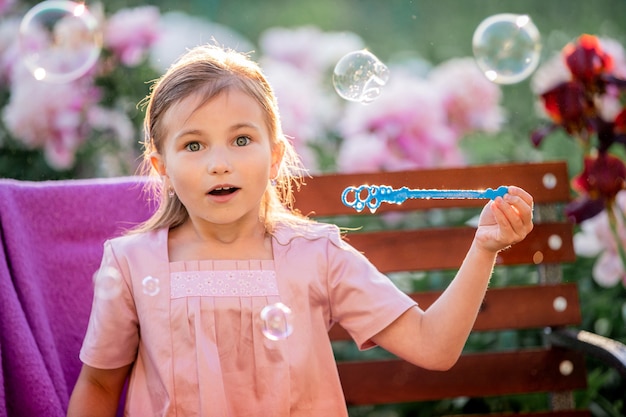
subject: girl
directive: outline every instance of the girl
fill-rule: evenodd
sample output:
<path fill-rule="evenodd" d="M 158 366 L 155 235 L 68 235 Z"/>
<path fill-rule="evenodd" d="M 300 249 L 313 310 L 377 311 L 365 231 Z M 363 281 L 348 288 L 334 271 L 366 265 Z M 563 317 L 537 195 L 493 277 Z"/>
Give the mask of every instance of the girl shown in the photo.
<path fill-rule="evenodd" d="M 149 98 L 145 124 L 145 159 L 154 173 L 160 175 L 161 204 L 156 214 L 132 233 L 106 242 L 100 275 L 114 274 L 122 284 L 115 296 L 95 296 L 90 321 L 80 356 L 84 364 L 70 401 L 68 416 L 114 416 L 126 378 L 130 376 L 125 411 L 128 416 L 346 416 L 347 412 L 327 332 L 336 321 L 349 331 L 362 350 L 377 345 L 421 367 L 446 370 L 458 359 L 487 288 L 497 252 L 524 238 L 532 228 L 532 197 L 518 187 L 510 187 L 507 195 L 485 205 L 472 246 L 454 281 L 434 305 L 425 312 L 341 238 L 337 227 L 313 222 L 292 211 L 292 190 L 301 178 L 295 153 L 281 131 L 276 100 L 259 67 L 244 55 L 212 46 L 202 46 L 189 51 L 155 84 Z M 293 333 L 286 339 L 274 341 L 263 336 L 258 314 L 267 305 L 280 301 L 293 309 Z"/>

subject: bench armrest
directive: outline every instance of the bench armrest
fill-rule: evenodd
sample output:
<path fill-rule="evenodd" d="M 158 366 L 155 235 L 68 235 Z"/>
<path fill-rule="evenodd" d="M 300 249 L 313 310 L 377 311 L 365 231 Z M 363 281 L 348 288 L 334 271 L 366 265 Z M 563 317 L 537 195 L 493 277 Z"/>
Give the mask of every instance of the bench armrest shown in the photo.
<path fill-rule="evenodd" d="M 626 345 L 616 340 L 586 331 L 573 329 L 560 328 L 558 329 L 547 329 L 546 335 L 549 342 L 554 345 L 579 351 L 597 358 L 618 371 L 622 377 L 626 380 Z"/>

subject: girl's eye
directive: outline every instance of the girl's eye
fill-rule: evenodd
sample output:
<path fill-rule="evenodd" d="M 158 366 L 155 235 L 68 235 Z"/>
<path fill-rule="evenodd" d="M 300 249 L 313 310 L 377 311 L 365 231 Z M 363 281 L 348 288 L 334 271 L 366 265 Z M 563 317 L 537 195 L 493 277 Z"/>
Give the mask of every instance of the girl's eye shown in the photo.
<path fill-rule="evenodd" d="M 240 136 L 235 139 L 235 144 L 238 146 L 245 146 L 251 142 L 250 138 L 246 136 Z"/>
<path fill-rule="evenodd" d="M 186 145 L 186 148 L 188 151 L 195 152 L 199 151 L 201 149 L 201 145 L 197 142 L 191 142 Z"/>

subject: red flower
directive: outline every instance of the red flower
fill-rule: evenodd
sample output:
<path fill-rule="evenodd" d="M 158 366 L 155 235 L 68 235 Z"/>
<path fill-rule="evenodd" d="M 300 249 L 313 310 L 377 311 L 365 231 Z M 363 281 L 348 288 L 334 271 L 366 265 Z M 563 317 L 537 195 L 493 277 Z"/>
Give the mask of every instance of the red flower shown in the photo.
<path fill-rule="evenodd" d="M 618 192 L 625 188 L 626 176 L 626 167 L 620 159 L 609 154 L 602 153 L 595 157 L 588 156 L 584 158 L 584 169 L 582 173 L 575 177 L 572 181 L 572 187 L 577 191 L 587 195 L 593 199 L 601 198 L 609 200 L 613 200 Z"/>
<path fill-rule="evenodd" d="M 570 134 L 576 134 L 585 131 L 591 131 L 592 127 L 588 121 L 589 117 L 595 117 L 595 109 L 593 103 L 588 100 L 584 85 L 571 81 L 562 83 L 541 95 L 544 104 L 544 108 L 555 124 L 560 125 Z"/>
<path fill-rule="evenodd" d="M 567 204 L 564 211 L 567 218 L 574 223 L 579 224 L 601 213 L 606 207 L 606 202 L 602 199 L 592 199 L 586 196 L 584 197 L 580 197 Z"/>
<path fill-rule="evenodd" d="M 598 136 L 598 143 L 597 148 L 599 153 L 606 153 L 613 144 L 618 143 L 626 146 L 626 108 L 624 108 L 616 117 L 613 122 L 607 122 L 600 118 L 597 118 L 596 123 L 596 128 Z"/>
<path fill-rule="evenodd" d="M 620 134 L 622 135 L 626 134 L 626 106 L 616 117 L 614 121 L 614 131 L 616 134 Z"/>
<path fill-rule="evenodd" d="M 592 35 L 584 34 L 578 38 L 577 43 L 571 43 L 565 46 L 563 50 L 563 55 L 574 80 L 578 80 L 587 85 L 594 84 L 598 77 L 603 74 L 611 71 L 613 67 L 613 61 L 612 57 L 603 51 L 600 45 L 598 38 Z"/>
<path fill-rule="evenodd" d="M 575 177 L 572 181 L 572 188 L 581 194 L 581 196 L 566 206 L 565 211 L 568 218 L 576 223 L 580 223 L 598 214 L 614 201 L 618 192 L 625 188 L 626 180 L 626 167 L 620 159 L 611 155 L 605 153 L 601 153 L 596 157 L 585 157 L 584 162 L 584 169 L 582 173 Z"/>

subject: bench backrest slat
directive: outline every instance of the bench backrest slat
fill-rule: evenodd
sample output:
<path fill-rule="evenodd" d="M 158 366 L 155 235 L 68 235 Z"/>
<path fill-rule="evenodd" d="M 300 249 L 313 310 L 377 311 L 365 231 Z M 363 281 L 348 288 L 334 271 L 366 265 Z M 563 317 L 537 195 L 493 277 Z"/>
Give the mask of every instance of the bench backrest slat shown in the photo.
<path fill-rule="evenodd" d="M 475 229 L 470 227 L 457 227 L 453 228 L 431 228 L 427 229 L 368 232 L 352 232 L 347 235 L 349 243 L 362 252 L 384 273 L 402 271 L 421 271 L 458 268 L 464 258 L 471 243 Z M 571 225 L 560 223 L 537 224 L 529 236 L 523 241 L 500 254 L 497 261 L 498 265 L 514 265 L 546 263 L 573 262 L 576 257 L 573 246 Z"/>
<path fill-rule="evenodd" d="M 575 283 L 540 286 L 522 286 L 495 288 L 488 290 L 474 327 L 474 331 L 486 331 L 554 327 L 580 324 L 582 319 L 577 288 Z M 411 294 L 412 298 L 417 301 L 421 308 L 426 309 L 439 297 L 441 291 L 430 291 Z M 340 326 L 336 325 L 328 332 L 332 340 L 350 340 L 350 336 Z M 532 304 L 527 301 L 533 300 Z"/>
<path fill-rule="evenodd" d="M 446 372 L 428 371 L 399 360 L 386 360 L 351 362 L 343 362 L 338 364 L 340 376 L 343 384 L 347 403 L 351 405 L 396 403 L 408 401 L 423 401 L 464 396 L 478 397 L 557 390 L 561 391 L 578 389 L 586 387 L 586 374 L 584 370 L 584 357 L 574 352 L 560 349 L 547 350 L 539 349 L 520 352 L 505 352 L 472 354 L 464 355 L 452 369 Z M 566 376 L 561 373 L 560 365 L 566 361 L 571 365 L 572 372 Z"/>

